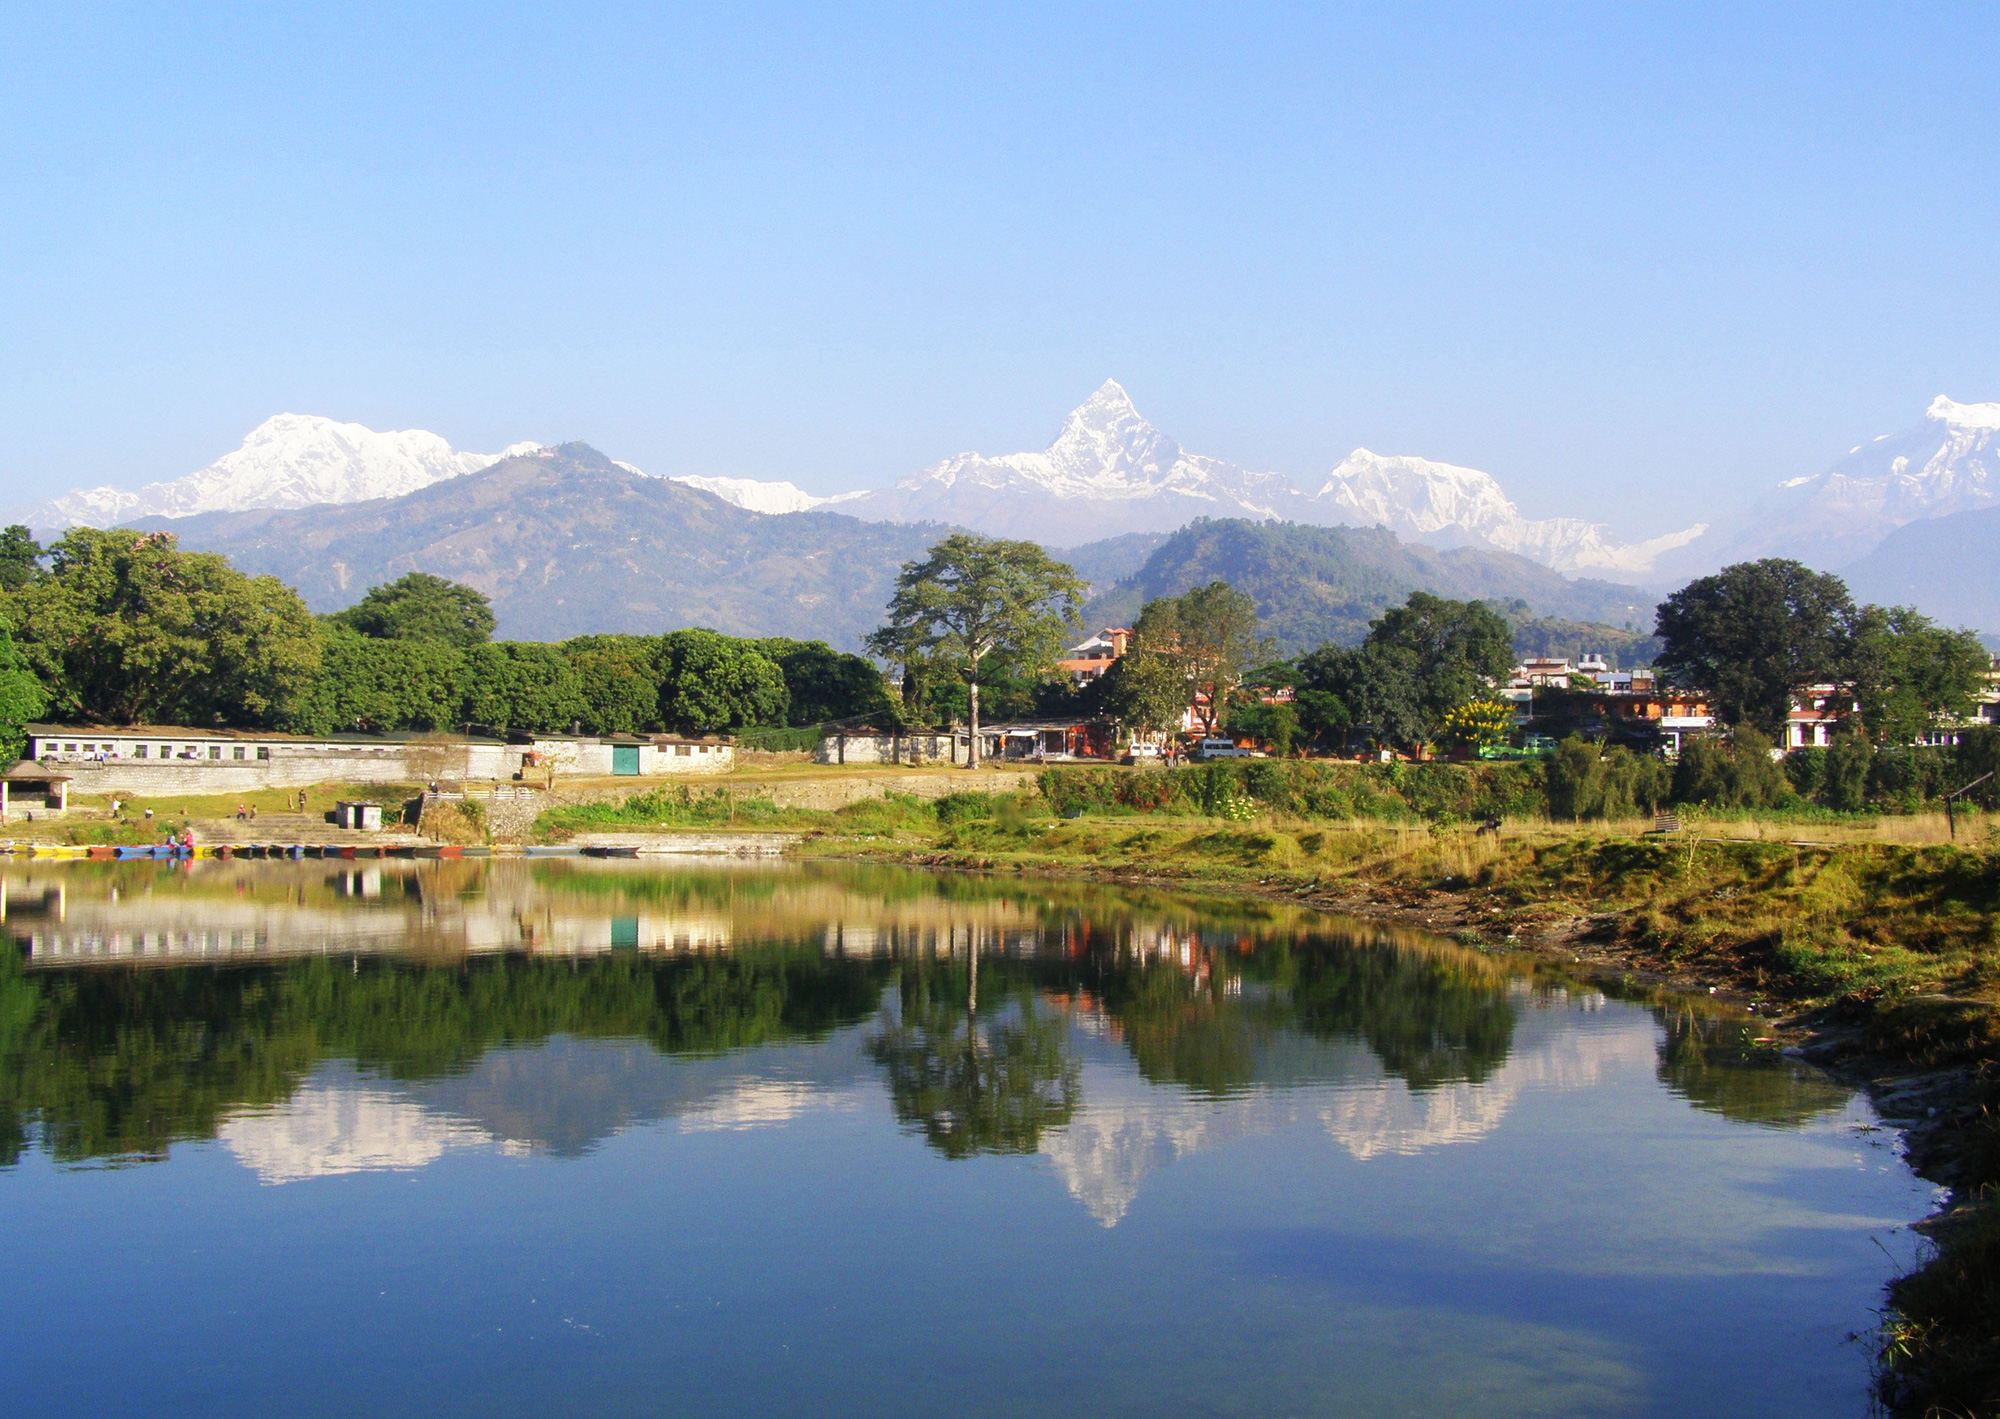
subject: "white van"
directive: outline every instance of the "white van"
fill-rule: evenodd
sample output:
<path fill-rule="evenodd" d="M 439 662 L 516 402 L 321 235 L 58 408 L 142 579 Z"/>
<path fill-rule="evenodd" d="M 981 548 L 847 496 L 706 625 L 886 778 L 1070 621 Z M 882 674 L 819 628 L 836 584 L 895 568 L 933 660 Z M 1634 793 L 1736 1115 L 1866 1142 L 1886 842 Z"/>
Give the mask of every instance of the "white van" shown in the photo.
<path fill-rule="evenodd" d="M 1230 758 L 1251 758 L 1251 751 L 1237 746 L 1233 740 L 1218 737 L 1200 739 L 1196 749 L 1196 757 L 1204 760 Z"/>

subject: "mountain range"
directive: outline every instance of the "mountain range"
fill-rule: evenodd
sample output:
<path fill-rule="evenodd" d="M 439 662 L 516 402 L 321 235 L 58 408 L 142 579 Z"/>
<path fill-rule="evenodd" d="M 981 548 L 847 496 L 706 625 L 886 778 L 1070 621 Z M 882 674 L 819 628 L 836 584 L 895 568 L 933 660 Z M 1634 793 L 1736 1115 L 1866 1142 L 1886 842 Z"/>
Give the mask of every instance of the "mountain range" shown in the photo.
<path fill-rule="evenodd" d="M 1261 629 L 1281 655 L 1294 656 L 1329 642 L 1352 645 L 1364 638 L 1370 621 L 1417 590 L 1509 608 L 1520 602 L 1532 613 L 1612 627 L 1652 626 L 1653 599 L 1619 583 L 1570 579 L 1519 556 L 1470 547 L 1443 549 L 1404 542 L 1385 528 L 1326 527 L 1234 519 L 1203 519 L 1169 536 L 1133 574 L 1093 597 L 1084 614 L 1091 625 L 1129 625 L 1146 601 L 1222 580 L 1249 595 L 1257 605 Z"/>
<path fill-rule="evenodd" d="M 1687 549 L 1689 555 L 1663 559 L 1663 570 L 1693 575 L 1735 561 L 1764 556 L 1791 557 L 1823 570 L 1838 570 L 1867 556 L 1901 526 L 2000 505 L 2000 403 L 1963 404 L 1941 395 L 1928 406 L 1923 424 L 1857 445 L 1822 474 L 1787 480 L 1769 491 L 1731 531 L 1706 538 Z"/>
<path fill-rule="evenodd" d="M 1120 384 L 1109 379 L 1068 415 L 1048 449 L 997 456 L 961 452 L 888 487 L 822 498 L 789 482 L 688 474 L 674 480 L 756 513 L 779 515 L 832 507 L 869 522 L 943 522 L 995 535 L 1072 544 L 1133 533 L 1168 533 L 1202 516 L 1389 528 L 1407 539 L 1443 546 L 1468 545 L 1522 554 L 1557 570 L 1643 580 L 1660 554 L 1700 536 L 1701 526 L 1636 544 L 1618 542 L 1601 526 L 1579 518 L 1525 519 L 1490 474 L 1454 465 L 1357 449 L 1308 491 L 1280 473 L 1256 472 L 1188 450 L 1144 419 Z M 310 415 L 282 414 L 253 430 L 241 447 L 192 475 L 132 492 L 104 487 L 73 492 L 12 514 L 42 535 L 76 524 L 107 525 L 139 518 L 344 504 L 403 494 L 473 473 L 542 445 L 520 442 L 495 455 L 456 451 L 439 436 L 418 430 L 383 433 Z"/>
<path fill-rule="evenodd" d="M 145 519 L 136 526 L 174 531 L 185 548 L 223 553 L 247 573 L 274 575 L 298 588 L 312 609 L 327 613 L 353 604 L 370 587 L 417 569 L 472 585 L 491 599 L 502 636 L 550 641 L 588 632 L 652 633 L 694 624 L 742 635 L 818 638 L 852 650 L 880 623 L 901 563 L 918 558 L 948 528 L 936 523 L 869 522 L 824 508 L 776 515 L 751 512 L 703 489 L 634 472 L 582 443 L 535 449 L 401 496 L 347 504 Z M 1370 616 L 1417 588 L 1527 602 L 1540 614 L 1618 622 L 1647 613 L 1628 587 L 1571 580 L 1518 556 L 1469 547 L 1445 551 L 1404 544 L 1384 529 L 1320 528 L 1229 519 L 1201 520 L 1171 535 L 1128 534 L 1064 551 L 1099 591 L 1087 614 L 1099 621 L 1127 621 L 1144 599 L 1224 575 L 1254 595 L 1281 644 L 1299 650 L 1327 639 L 1358 640 Z"/>
<path fill-rule="evenodd" d="M 135 491 L 106 487 L 80 489 L 16 512 L 14 518 L 44 535 L 74 525 L 109 526 L 143 517 L 178 518 L 206 513 L 335 504 L 399 495 L 491 466 L 502 459 L 540 447 L 533 443 L 515 444 L 495 455 L 454 450 L 444 438 L 423 430 L 376 432 L 358 424 L 289 413 L 272 417 L 250 432 L 240 446 L 209 466 L 172 482 L 156 482 Z"/>
<path fill-rule="evenodd" d="M 1939 395 L 1918 427 L 1857 446 L 1824 473 L 1780 484 L 1744 516 L 1628 543 L 1586 518 L 1525 518 L 1490 474 L 1423 458 L 1356 449 L 1311 487 L 1189 451 L 1142 417 L 1121 385 L 1108 379 L 1065 419 L 1053 442 L 1042 451 L 999 455 L 961 452 L 892 485 L 822 498 L 791 482 L 699 475 L 644 481 L 715 499 L 753 517 L 837 513 L 885 528 L 940 524 L 1058 544 L 1091 564 L 1079 568 L 1100 591 L 1134 573 L 1161 540 L 1200 519 L 1388 530 L 1404 543 L 1516 554 L 1552 571 L 1645 587 L 1649 594 L 1732 561 L 1780 554 L 1869 579 L 1870 556 L 1897 531 L 2000 506 L 2000 403 L 1964 404 Z M 547 452 L 540 443 L 516 443 L 494 455 L 462 451 L 423 429 L 383 433 L 317 416 L 282 414 L 254 429 L 240 447 L 193 474 L 133 491 L 102 487 L 71 492 L 12 514 L 46 537 L 66 526 L 164 519 L 177 528 L 197 517 L 226 520 L 186 530 L 199 540 L 245 526 L 226 519 L 273 511 L 322 512 L 457 485 L 506 462 Z M 1949 573 L 1924 574 L 1919 560 L 1891 578 L 1938 619 L 2000 631 L 2000 614 L 1974 584 L 1992 558 L 1959 558 Z M 646 475 L 590 450 L 590 458 L 637 479 Z M 879 539 L 901 547 L 910 537 L 885 530 Z M 1919 531 L 1893 546 L 1923 545 Z"/>
<path fill-rule="evenodd" d="M 700 489 L 634 472 L 582 443 L 521 452 L 480 470 L 397 497 L 345 504 L 142 520 L 137 526 L 174 531 L 185 548 L 221 552 L 246 573 L 275 575 L 298 588 L 311 608 L 325 613 L 351 605 L 370 587 L 417 569 L 472 585 L 492 600 L 501 636 L 551 641 L 586 632 L 654 633 L 685 626 L 704 626 L 734 634 L 824 639 L 851 650 L 878 625 L 901 563 L 918 557 L 944 530 L 934 525 L 869 523 L 823 511 L 760 516 Z"/>

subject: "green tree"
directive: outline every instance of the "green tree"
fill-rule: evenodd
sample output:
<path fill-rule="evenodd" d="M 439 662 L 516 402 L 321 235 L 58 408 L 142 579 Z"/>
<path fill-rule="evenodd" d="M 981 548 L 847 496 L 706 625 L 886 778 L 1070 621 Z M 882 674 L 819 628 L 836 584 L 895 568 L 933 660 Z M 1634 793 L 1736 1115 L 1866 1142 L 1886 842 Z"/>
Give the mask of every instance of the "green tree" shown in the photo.
<path fill-rule="evenodd" d="M 1659 604 L 1655 626 L 1664 646 L 1655 666 L 1670 683 L 1713 693 L 1720 716 L 1731 724 L 1748 723 L 1770 737 L 1782 736 L 1793 692 L 1800 686 L 1841 679 L 1847 658 L 1847 630 L 1855 609 L 1844 582 L 1835 576 L 1815 572 L 1794 560 L 1768 559 L 1734 565 L 1690 583 Z"/>
<path fill-rule="evenodd" d="M 467 696 L 462 714 L 464 721 L 489 727 L 496 732 L 568 732 L 590 712 L 577 672 L 559 646 L 535 642 L 495 642 L 477 647 L 468 658 Z"/>
<path fill-rule="evenodd" d="M 751 642 L 753 648 L 780 668 L 788 696 L 788 722 L 795 726 L 815 725 L 837 720 L 894 721 L 894 711 L 881 672 L 865 657 L 835 650 L 823 641 L 802 641 L 774 637 Z"/>
<path fill-rule="evenodd" d="M 947 1158 L 960 1159 L 984 1153 L 1019 1154 L 1036 1152 L 1043 1131 L 1069 1123 L 1080 1100 L 1080 1069 L 1067 1047 L 1067 1026 L 1061 1017 L 1036 1008 L 1032 995 L 1022 995 L 1017 1013 L 981 1018 L 975 1010 L 977 963 L 963 1002 L 942 997 L 934 988 L 966 980 L 962 971 L 917 971 L 904 975 L 899 1016 L 868 1042 L 869 1053 L 886 1071 L 892 1107 L 900 1123 L 921 1133 L 927 1142 Z"/>
<path fill-rule="evenodd" d="M 1857 811 L 1866 806 L 1874 749 L 1861 727 L 1851 722 L 1843 726 L 1825 752 L 1823 781 L 1820 787 L 1819 801 L 1825 806 L 1842 811 Z"/>
<path fill-rule="evenodd" d="M 1187 693 L 1187 704 L 1192 707 L 1206 735 L 1215 735 L 1230 702 L 1254 660 L 1269 653 L 1269 645 L 1257 637 L 1258 614 L 1251 598 L 1219 580 L 1172 598 L 1159 598 L 1145 605 L 1133 628 L 1133 643 L 1155 654 L 1168 657 L 1178 665 Z"/>
<path fill-rule="evenodd" d="M 1272 753 L 1280 757 L 1289 755 L 1299 730 L 1299 717 L 1292 704 L 1266 704 L 1256 701 L 1234 705 L 1229 711 L 1227 724 L 1230 734 L 1250 736 L 1268 745 Z"/>
<path fill-rule="evenodd" d="M 1685 741 L 1674 767 L 1671 792 L 1674 802 L 1729 808 L 1761 808 L 1774 806 L 1785 800 L 1790 791 L 1789 779 L 1771 753 L 1772 745 L 1753 725 L 1741 724 L 1724 739 L 1695 738 Z"/>
<path fill-rule="evenodd" d="M 0 760 L 11 762 L 18 759 L 25 745 L 25 726 L 43 713 L 48 701 L 47 689 L 26 663 L 13 639 L 11 631 L 4 621 L 0 621 Z"/>
<path fill-rule="evenodd" d="M 1134 640 L 1124 655 L 1114 660 L 1099 681 L 1098 699 L 1105 709 L 1123 725 L 1144 730 L 1165 731 L 1176 729 L 1189 705 L 1189 688 L 1177 657 L 1153 651 L 1143 642 Z"/>
<path fill-rule="evenodd" d="M 308 691 L 297 698 L 286 715 L 285 727 L 294 732 L 312 734 L 447 729 L 460 723 L 469 680 L 466 654 L 449 642 L 430 640 L 378 640 L 363 636 L 344 625 L 323 621 L 321 668 Z"/>
<path fill-rule="evenodd" d="M 1990 661 L 1975 632 L 1943 630 L 1911 607 L 1886 608 L 1864 605 L 1853 617 L 1847 633 L 1846 670 L 1859 703 L 1861 723 L 1877 744 L 1906 746 L 1919 741 L 1935 730 L 1954 727 L 1971 717 Z"/>
<path fill-rule="evenodd" d="M 29 667 L 50 690 L 52 713 L 113 722 L 268 725 L 280 722 L 320 671 L 321 643 L 318 626 L 297 593 L 272 577 L 248 578 L 215 554 L 181 552 L 172 534 L 75 528 L 51 549 L 51 571 L 7 595 L 17 643 Z"/>
<path fill-rule="evenodd" d="M 1052 560 L 1038 544 L 957 533 L 934 545 L 925 559 L 904 564 L 888 610 L 888 622 L 868 639 L 870 651 L 906 665 L 916 656 L 936 655 L 958 670 L 967 686 L 971 735 L 968 768 L 979 763 L 979 695 L 985 661 L 997 653 L 1021 671 L 1039 675 L 1060 656 L 1066 634 L 1075 630 L 1087 588 L 1068 565 Z"/>
<path fill-rule="evenodd" d="M 1329 646 L 1306 657 L 1299 666 L 1312 690 L 1334 696 L 1357 724 L 1368 725 L 1383 742 L 1418 751 L 1440 739 L 1453 712 L 1473 700 L 1486 697 L 1494 684 L 1509 675 L 1513 665 L 1511 638 L 1506 622 L 1481 602 L 1459 602 L 1417 591 L 1403 606 L 1392 608 L 1375 620 L 1361 646 L 1351 651 Z"/>
<path fill-rule="evenodd" d="M 661 726 L 658 642 L 635 637 L 631 646 L 566 643 L 564 648 L 577 675 L 587 710 L 582 719 L 585 726 L 592 734 L 649 732 Z M 591 637 L 585 641 L 612 641 L 627 638 Z"/>
<path fill-rule="evenodd" d="M 490 641 L 496 622 L 488 598 L 474 588 L 430 574 L 413 571 L 394 581 L 370 589 L 358 604 L 334 615 L 331 619 L 361 634 L 378 639 L 422 639 L 447 641 L 469 651 Z"/>
<path fill-rule="evenodd" d="M 14 591 L 43 574 L 42 561 L 44 550 L 34 539 L 29 528 L 20 524 L 12 524 L 0 531 L 0 591 Z"/>
<path fill-rule="evenodd" d="M 754 643 L 702 629 L 676 631 L 662 637 L 658 666 L 660 715 L 664 723 L 681 733 L 698 733 L 784 723 L 787 699 L 784 677 L 777 665 L 753 648 Z"/>

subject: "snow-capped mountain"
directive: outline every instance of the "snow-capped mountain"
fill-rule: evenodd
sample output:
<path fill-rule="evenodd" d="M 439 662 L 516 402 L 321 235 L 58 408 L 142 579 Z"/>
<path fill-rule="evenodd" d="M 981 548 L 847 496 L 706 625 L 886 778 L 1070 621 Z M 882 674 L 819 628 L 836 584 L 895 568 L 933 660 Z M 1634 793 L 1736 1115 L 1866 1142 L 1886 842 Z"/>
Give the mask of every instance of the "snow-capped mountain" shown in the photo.
<path fill-rule="evenodd" d="M 1384 526 L 1406 538 L 1438 545 L 1481 545 L 1521 555 L 1556 570 L 1620 578 L 1645 576 L 1664 552 L 1689 544 L 1706 532 L 1706 523 L 1634 544 L 1614 541 L 1604 526 L 1576 518 L 1524 519 L 1489 473 L 1411 456 L 1385 456 L 1358 448 L 1337 466 L 1311 500 L 1315 509 L 1298 520 Z"/>
<path fill-rule="evenodd" d="M 669 480 L 704 490 L 748 511 L 774 515 L 806 511 L 863 497 L 864 493 L 852 492 L 829 496 L 820 496 L 809 493 L 788 481 L 767 481 L 723 476 L 677 475 Z"/>
<path fill-rule="evenodd" d="M 147 516 L 179 517 L 208 512 L 348 503 L 410 493 L 434 483 L 484 469 L 504 458 L 541 448 L 534 442 L 516 443 L 496 455 L 456 450 L 441 436 L 422 430 L 382 432 L 322 417 L 287 413 L 271 417 L 245 437 L 241 445 L 204 469 L 175 480 L 150 484 L 136 491 L 106 487 L 78 490 L 13 514 L 40 533 L 78 525 L 103 527 Z"/>
<path fill-rule="evenodd" d="M 1734 529 L 1706 537 L 1667 559 L 1665 570 L 1691 575 L 1733 562 L 1769 556 L 1792 557 L 1824 570 L 1840 570 L 1872 552 L 1893 530 L 1911 523 L 2000 505 L 2000 403 L 1963 404 L 1939 394 L 1928 406 L 1923 424 L 1857 445 L 1820 475 L 1789 479 L 1769 491 Z"/>
<path fill-rule="evenodd" d="M 1837 570 L 1868 554 L 1894 529 L 1917 521 L 2000 505 L 2000 402 L 1962 404 L 1941 394 L 1931 402 L 1922 425 L 1856 446 L 1823 473 L 1781 483 L 1760 502 L 1737 533 L 1726 539 L 1707 539 L 1691 551 L 1704 551 L 1708 541 L 1717 543 L 1705 559 L 1714 565 L 1763 556 L 1790 556 L 1822 569 Z"/>
<path fill-rule="evenodd" d="M 866 518 L 945 521 L 993 534 L 1067 545 L 1126 532 L 1171 531 L 1200 516 L 1284 519 L 1319 524 L 1384 525 L 1406 538 L 1444 546 L 1473 545 L 1520 554 L 1557 570 L 1623 578 L 1647 576 L 1659 554 L 1700 537 L 1701 525 L 1637 544 L 1618 543 L 1602 525 L 1574 519 L 1524 519 L 1490 474 L 1415 457 L 1385 457 L 1359 448 L 1333 470 L 1319 490 L 1309 495 L 1282 474 L 1252 471 L 1189 451 L 1146 421 L 1117 382 L 1109 379 L 1071 415 L 1046 451 L 993 457 L 968 452 L 936 464 L 892 488 L 859 496 L 841 510 Z"/>
<path fill-rule="evenodd" d="M 1070 414 L 1047 450 L 994 457 L 968 451 L 949 458 L 890 488 L 858 496 L 842 510 L 863 518 L 897 521 L 944 521 L 1000 536 L 1030 538 L 1066 545 L 1121 533 L 1174 530 L 1197 516 L 1276 518 L 1298 492 L 1283 475 L 1250 472 L 1219 460 L 1191 454 L 1144 420 L 1116 380 L 1108 380 Z"/>

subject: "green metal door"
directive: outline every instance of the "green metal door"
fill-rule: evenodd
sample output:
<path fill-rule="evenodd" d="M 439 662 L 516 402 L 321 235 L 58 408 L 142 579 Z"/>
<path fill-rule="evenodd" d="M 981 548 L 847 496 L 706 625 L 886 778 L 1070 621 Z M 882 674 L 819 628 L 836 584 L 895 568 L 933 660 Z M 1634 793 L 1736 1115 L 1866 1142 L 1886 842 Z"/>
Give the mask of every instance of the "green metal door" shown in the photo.
<path fill-rule="evenodd" d="M 613 775 L 634 776 L 639 775 L 639 746 L 613 746 Z"/>

